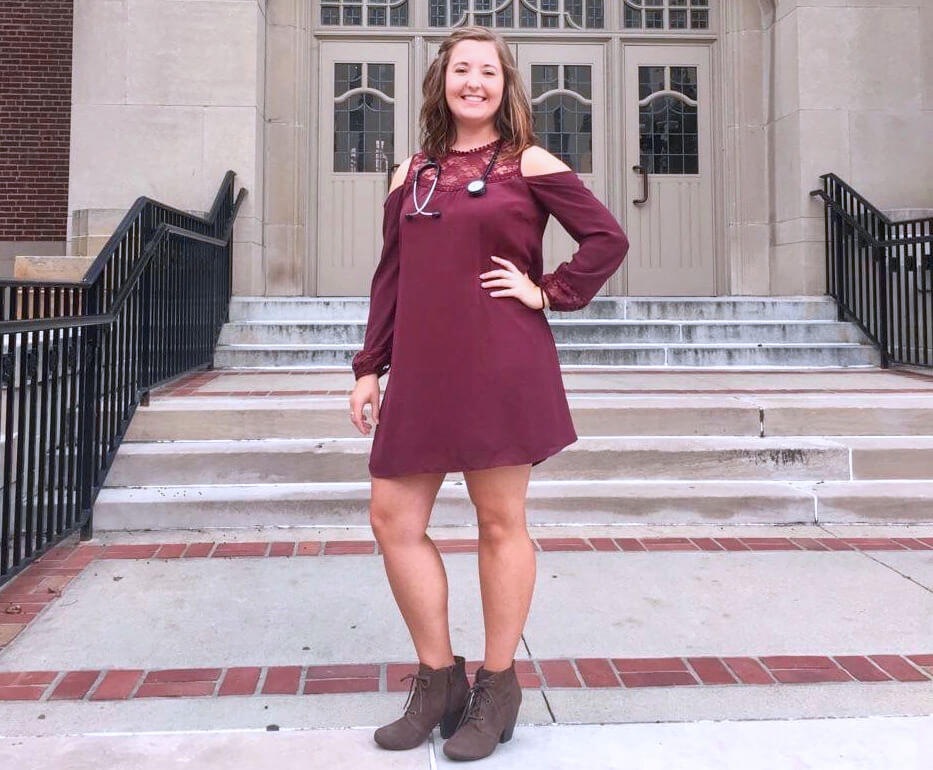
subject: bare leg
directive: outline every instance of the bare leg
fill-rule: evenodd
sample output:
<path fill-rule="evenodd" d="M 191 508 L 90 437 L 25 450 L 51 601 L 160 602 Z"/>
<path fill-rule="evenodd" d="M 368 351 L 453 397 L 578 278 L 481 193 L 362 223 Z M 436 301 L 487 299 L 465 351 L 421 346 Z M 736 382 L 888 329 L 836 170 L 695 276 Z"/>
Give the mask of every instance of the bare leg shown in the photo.
<path fill-rule="evenodd" d="M 483 667 L 490 671 L 500 671 L 509 667 L 514 657 L 530 607 L 536 576 L 535 550 L 527 531 L 525 515 L 525 500 L 531 468 L 530 464 L 500 467 L 464 473 L 471 499 L 476 507 L 479 530 L 479 571 L 485 627 L 485 655 Z"/>
<path fill-rule="evenodd" d="M 426 530 L 437 493 L 445 477 L 445 473 L 424 473 L 392 478 L 372 478 L 372 501 L 370 515 L 372 529 L 384 555 L 384 564 L 392 592 L 411 635 L 419 661 L 435 669 L 454 664 L 448 621 L 448 583 L 441 556 Z"/>

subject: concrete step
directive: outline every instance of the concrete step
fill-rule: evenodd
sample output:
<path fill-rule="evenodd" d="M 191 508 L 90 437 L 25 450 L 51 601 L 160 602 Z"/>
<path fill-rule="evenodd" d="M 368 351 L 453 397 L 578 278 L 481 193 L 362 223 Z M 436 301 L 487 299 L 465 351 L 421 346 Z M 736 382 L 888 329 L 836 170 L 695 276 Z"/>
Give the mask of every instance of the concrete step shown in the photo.
<path fill-rule="evenodd" d="M 850 450 L 838 441 L 809 438 L 726 437 L 584 437 L 536 468 L 536 478 L 558 480 L 615 479 L 742 480 L 842 480 L 850 478 Z M 107 479 L 107 486 L 144 486 L 149 485 L 287 483 L 337 481 L 362 481 L 369 478 L 367 463 L 372 438 L 323 438 L 319 439 L 271 439 L 235 441 L 180 441 L 156 443 L 128 443 L 122 446 Z"/>
<path fill-rule="evenodd" d="M 821 523 L 867 523 L 888 524 L 918 522 L 933 522 L 933 473 L 927 471 L 926 478 L 918 480 L 906 480 L 899 478 L 886 480 L 826 481 L 813 485 L 812 489 L 815 495 L 817 520 Z"/>
<path fill-rule="evenodd" d="M 824 396 L 692 395 L 627 396 L 623 394 L 584 396 L 567 394 L 578 435 L 675 436 L 760 436 L 764 436 L 933 435 L 933 397 L 885 394 Z M 360 436 L 347 417 L 347 396 L 220 397 L 161 398 L 137 410 L 125 441 L 224 440 L 275 438 L 298 439 L 316 435 L 355 439 Z"/>
<path fill-rule="evenodd" d="M 584 319 L 588 318 L 613 319 L 754 320 L 835 320 L 837 311 L 834 302 L 825 296 L 748 297 L 636 297 L 596 297 L 584 308 L 571 312 L 545 311 L 550 318 Z M 364 320 L 368 317 L 369 297 L 234 297 L 231 303 L 231 321 L 257 320 L 278 321 L 309 321 Z"/>
<path fill-rule="evenodd" d="M 529 524 L 550 525 L 632 523 L 789 523 L 814 520 L 814 496 L 805 489 L 774 482 L 728 482 L 550 481 L 533 479 L 528 486 L 527 513 Z M 109 530 L 118 529 L 283 526 L 368 526 L 371 485 L 367 482 L 340 482 L 104 488 L 95 504 L 95 529 Z M 476 515 L 461 474 L 449 474 L 439 491 L 431 517 L 432 526 L 474 526 Z"/>
<path fill-rule="evenodd" d="M 229 398 L 176 398 L 153 401 L 150 406 L 138 408 L 125 441 L 150 441 L 281 438 L 297 439 L 316 436 L 359 438 L 360 434 L 348 419 L 347 396 L 316 397 Z M 721 396 L 657 397 L 572 396 L 568 398 L 576 428 L 579 435 L 733 435 L 756 436 L 760 435 L 760 413 L 754 403 Z M 933 403 L 931 399 L 930 421 L 933 425 Z"/>
<path fill-rule="evenodd" d="M 530 525 L 565 527 L 573 525 L 685 525 L 694 524 L 737 525 L 815 523 L 901 524 L 933 521 L 933 481 L 836 481 L 832 482 L 716 481 L 642 481 L 620 480 L 552 481 L 533 479 L 528 486 L 527 519 Z M 102 489 L 95 506 L 95 530 L 115 530 L 343 526 L 368 526 L 371 485 L 367 482 L 120 487 Z M 450 474 L 441 487 L 431 515 L 432 526 L 475 526 L 476 515 L 461 474 Z"/>
<path fill-rule="evenodd" d="M 855 324 L 830 321 L 663 321 L 584 319 L 551 319 L 550 324 L 556 343 L 597 344 L 628 343 L 675 343 L 679 342 L 712 343 L 791 343 L 864 342 L 864 336 Z M 366 320 L 321 321 L 242 321 L 225 324 L 218 342 L 223 345 L 242 344 L 300 345 L 308 343 L 321 344 L 363 344 L 366 325 Z"/>
<path fill-rule="evenodd" d="M 874 346 L 849 342 L 827 343 L 663 344 L 556 344 L 561 364 L 624 367 L 717 367 L 852 367 L 877 366 L 879 358 Z M 359 349 L 359 344 L 238 344 L 217 346 L 213 365 L 218 368 L 265 368 L 286 367 L 292 369 L 325 366 L 348 366 Z"/>
<path fill-rule="evenodd" d="M 844 439 L 852 451 L 852 478 L 869 480 L 886 479 L 908 479 L 921 480 L 933 478 L 933 436 L 855 436 Z"/>

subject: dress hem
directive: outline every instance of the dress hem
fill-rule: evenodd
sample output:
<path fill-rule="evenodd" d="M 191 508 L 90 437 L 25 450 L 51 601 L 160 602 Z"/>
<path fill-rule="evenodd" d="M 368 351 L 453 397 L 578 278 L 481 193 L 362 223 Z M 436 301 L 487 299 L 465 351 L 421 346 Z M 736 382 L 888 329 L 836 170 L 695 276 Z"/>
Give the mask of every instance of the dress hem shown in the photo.
<path fill-rule="evenodd" d="M 575 436 L 572 440 L 563 442 L 531 454 L 532 459 L 528 459 L 529 452 L 523 452 L 515 459 L 507 455 L 505 460 L 497 460 L 494 465 L 477 465 L 469 466 L 424 468 L 387 474 L 374 473 L 370 467 L 370 476 L 377 478 L 391 478 L 422 473 L 451 473 L 489 469 L 499 467 L 531 463 L 534 466 L 546 460 L 577 441 L 579 437 Z"/>

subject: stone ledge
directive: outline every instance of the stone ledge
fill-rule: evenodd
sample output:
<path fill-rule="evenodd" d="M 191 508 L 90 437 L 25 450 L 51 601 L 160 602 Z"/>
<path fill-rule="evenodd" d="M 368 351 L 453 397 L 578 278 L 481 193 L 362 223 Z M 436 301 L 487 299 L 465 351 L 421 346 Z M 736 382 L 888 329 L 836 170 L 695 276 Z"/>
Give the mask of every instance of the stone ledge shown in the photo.
<path fill-rule="evenodd" d="M 14 261 L 13 278 L 26 280 L 77 281 L 83 279 L 88 270 L 94 261 L 95 257 L 55 256 L 16 256 Z"/>

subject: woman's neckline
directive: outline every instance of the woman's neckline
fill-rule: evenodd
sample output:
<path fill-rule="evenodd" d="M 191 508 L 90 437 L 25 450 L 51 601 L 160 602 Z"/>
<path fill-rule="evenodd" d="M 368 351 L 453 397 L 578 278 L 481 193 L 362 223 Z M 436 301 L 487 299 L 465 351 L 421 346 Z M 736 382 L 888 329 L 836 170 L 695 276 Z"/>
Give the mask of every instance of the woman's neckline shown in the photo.
<path fill-rule="evenodd" d="M 452 154 L 461 155 L 466 155 L 482 151 L 493 147 L 499 140 L 498 136 L 497 138 L 483 145 L 465 150 L 458 150 L 452 148 L 448 151 Z"/>

